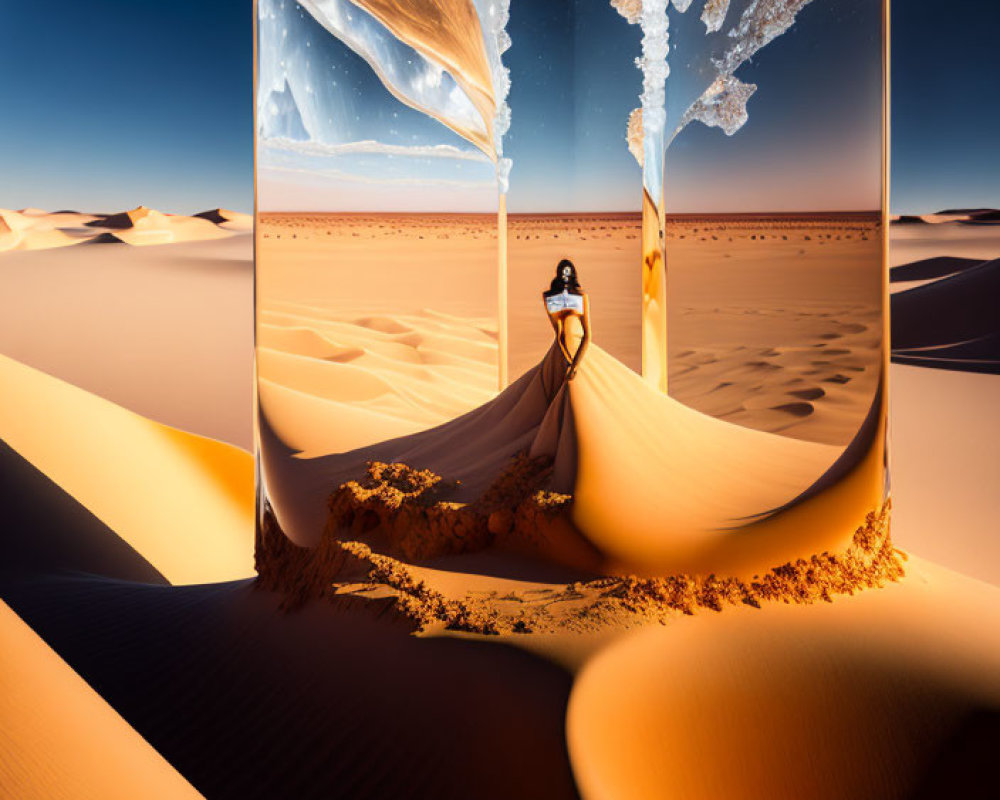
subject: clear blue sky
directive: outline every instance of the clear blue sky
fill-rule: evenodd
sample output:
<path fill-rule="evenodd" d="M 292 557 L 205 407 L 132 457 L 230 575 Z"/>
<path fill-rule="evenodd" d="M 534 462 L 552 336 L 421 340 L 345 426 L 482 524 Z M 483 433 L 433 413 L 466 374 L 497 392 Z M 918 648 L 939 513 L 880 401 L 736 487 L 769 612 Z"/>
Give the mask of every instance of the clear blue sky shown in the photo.
<path fill-rule="evenodd" d="M 249 211 L 252 203 L 251 3 L 247 0 L 174 1 L 169 4 L 140 0 L 89 0 L 85 2 L 5 3 L 0 31 L 0 75 L 4 76 L 0 122 L 0 207 L 82 208 L 111 211 L 143 203 L 170 211 L 191 212 L 218 205 Z M 995 81 L 995 31 L 1000 30 L 1000 4 L 987 0 L 958 0 L 948 7 L 928 0 L 896 0 L 893 11 L 893 207 L 896 212 L 926 211 L 948 206 L 1000 206 L 1000 157 L 997 152 L 1000 112 Z M 599 144 L 585 142 L 579 108 L 548 86 L 560 76 L 538 72 L 533 85 L 515 80 L 511 103 L 515 121 L 507 149 L 517 161 L 510 203 L 526 205 L 547 172 L 575 175 L 573 190 L 596 196 L 604 185 L 611 205 L 629 204 L 625 189 L 604 176 L 620 171 Z M 804 45 L 791 31 L 738 73 L 760 85 L 740 147 L 766 154 L 769 126 L 782 122 L 778 98 L 793 90 L 805 92 L 814 78 L 831 85 L 829 74 L 769 75 L 769 49 L 786 48 L 782 62 Z M 638 90 L 638 72 L 629 66 L 620 76 L 591 74 L 585 81 L 598 110 L 591 137 L 619 137 L 623 118 Z M 531 37 L 560 22 L 560 3 L 513 0 L 512 33 L 522 55 L 532 51 Z M 692 166 L 715 148 L 722 134 L 704 129 L 676 143 Z M 572 146 L 547 152 L 531 143 L 547 127 L 577 130 Z M 553 65 L 574 63 L 585 76 L 588 43 L 578 38 L 565 53 L 552 53 Z M 861 0 L 816 0 L 802 12 L 818 19 Z M 638 33 L 608 17 L 624 41 Z M 804 133 L 822 128 L 822 115 L 814 115 Z M 589 172 L 566 165 L 569 158 L 595 167 Z M 579 4 L 601 8 L 588 13 L 606 14 L 601 0 Z M 526 61 L 521 74 L 532 74 Z"/>
<path fill-rule="evenodd" d="M 188 213 L 219 205 L 247 212 L 252 209 L 252 8 L 249 0 L 73 0 L 4 2 L 0 14 L 0 207 L 75 208 L 112 211 L 144 204 L 167 211 Z"/>
<path fill-rule="evenodd" d="M 955 0 L 949 4 L 927 0 L 897 0 L 893 2 L 892 69 L 893 94 L 892 99 L 892 207 L 898 213 L 913 213 L 950 207 L 1000 207 L 1000 86 L 997 79 L 1000 23 L 1000 3 L 995 0 Z"/>

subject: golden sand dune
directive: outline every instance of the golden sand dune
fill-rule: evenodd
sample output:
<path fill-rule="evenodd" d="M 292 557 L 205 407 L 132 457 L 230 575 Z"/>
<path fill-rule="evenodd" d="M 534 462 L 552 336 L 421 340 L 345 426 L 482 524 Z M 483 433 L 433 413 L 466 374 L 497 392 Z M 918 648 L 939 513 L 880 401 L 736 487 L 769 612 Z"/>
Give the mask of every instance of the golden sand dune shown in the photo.
<path fill-rule="evenodd" d="M 147 248 L 91 246 L 2 253 L 3 289 L 0 293 L 0 352 L 158 422 L 177 428 L 234 444 L 248 450 L 252 448 L 252 242 L 250 236 L 233 237 Z"/>
<path fill-rule="evenodd" d="M 253 575 L 253 465 L 251 455 L 234 447 L 155 423 L 77 388 L 0 355 L 0 382 L 5 387 L 0 399 L 0 438 L 76 499 L 123 538 L 172 583 L 187 584 L 244 578 Z"/>
<path fill-rule="evenodd" d="M 0 251 L 46 249 L 84 243 L 100 244 L 111 243 L 124 243 L 141 246 L 222 238 L 252 230 L 252 217 L 220 209 L 194 216 L 167 214 L 142 206 L 131 210 L 113 214 L 87 214 L 71 211 L 46 212 L 38 209 L 25 209 L 20 212 L 0 209 Z"/>
<path fill-rule="evenodd" d="M 481 797 L 657 797 L 674 790 L 698 797 L 822 796 L 882 798 L 921 784 L 938 796 L 974 796 L 960 781 L 991 779 L 997 689 L 996 592 L 913 559 L 899 584 L 811 605 L 710 610 L 711 595 L 693 597 L 691 619 L 679 611 L 626 639 L 614 633 L 435 638 L 407 637 L 386 585 L 288 615 L 274 613 L 275 597 L 244 587 L 144 587 L 98 579 L 21 581 L 18 611 L 82 671 L 171 759 L 199 787 L 283 796 L 328 795 L 349 786 L 357 795 L 384 796 L 387 779 L 400 794 L 467 797 L 472 786 Z M 211 548 L 250 550 L 230 536 L 231 484 L 216 478 L 216 444 L 203 459 L 156 425 L 4 358 L 0 362 L 0 438 L 22 431 L 21 451 L 82 499 L 119 527 L 122 536 L 155 564 L 168 564 L 181 548 L 190 568 Z M 933 386 L 901 380 L 893 401 L 914 403 L 905 441 L 894 448 L 899 482 L 907 475 L 899 462 L 934 466 L 936 472 L 919 474 L 908 498 L 911 521 L 936 508 L 921 536 L 945 553 L 974 512 L 994 520 L 982 498 L 992 501 L 991 403 L 982 384 Z M 276 352 L 348 364 L 363 356 L 396 377 L 424 369 L 418 345 L 392 340 L 412 335 L 412 326 L 378 315 L 348 316 L 338 332 L 356 329 L 357 340 L 323 351 L 336 308 L 328 314 L 291 312 L 273 323 L 291 332 L 267 345 Z M 496 561 L 456 556 L 413 571 L 449 597 L 477 593 L 509 608 L 544 603 L 546 584 L 530 581 L 530 562 L 515 562 L 517 579 L 495 577 Z M 154 306 L 135 305 L 139 324 L 115 329 L 156 334 L 186 362 L 197 358 L 219 326 L 239 329 L 246 285 L 228 281 L 214 298 L 218 314 L 177 313 L 152 318 Z M 554 413 L 543 437 L 537 420 L 538 398 L 524 387 L 524 396 L 499 419 L 483 414 L 448 445 L 458 458 L 478 448 L 502 471 L 511 433 L 522 431 L 521 447 L 536 439 L 560 444 L 568 421 Z M 266 382 L 261 387 L 298 404 L 282 420 L 294 420 L 303 446 L 325 426 L 365 427 L 326 399 Z M 165 379 L 147 392 L 164 395 L 162 414 L 203 402 L 202 383 L 233 357 L 220 354 L 191 373 L 164 368 Z M 127 271 L 103 274 L 94 260 L 81 283 L 39 269 L 39 280 L 72 287 L 72 297 L 108 296 Z M 170 264 L 177 298 L 206 287 L 227 268 L 221 262 L 199 271 Z M 599 450 L 647 430 L 624 419 L 583 434 Z M 662 588 L 659 581 L 587 585 L 581 594 L 618 608 L 635 594 L 608 595 L 627 587 Z M 65 321 L 74 303 L 50 295 L 52 328 L 65 346 L 88 325 Z M 605 364 L 574 392 L 581 403 L 599 380 L 633 394 L 618 365 Z M 389 720 L 394 770 L 386 780 L 370 769 L 371 742 L 384 741 Z M 952 564 L 987 562 L 982 543 L 969 538 Z M 798 352 L 767 351 L 748 357 L 793 368 Z M 895 367 L 895 375 L 962 376 L 958 373 Z M 96 371 L 104 348 L 73 354 Z M 212 527 L 195 526 L 197 502 L 209 510 Z M 242 453 L 229 469 L 248 477 L 251 459 Z M 140 527 L 129 510 L 134 495 L 144 506 Z M 842 318 L 832 330 L 856 345 Z M 5 347 L 19 345 L 15 326 L 5 334 Z M 234 372 L 230 380 L 248 393 L 246 376 Z M 406 399 L 379 399 L 402 413 Z M 67 519 L 63 532 L 70 538 L 80 531 Z M 574 776 L 564 761 L 567 734 Z M 252 503 L 249 477 L 239 491 Z M 27 274 L 39 261 L 16 261 Z M 709 419 L 715 432 L 735 426 Z M 653 495 L 663 488 L 640 476 Z M 832 453 L 831 446 L 792 442 Z M 455 730 L 486 732 L 462 739 Z M 575 678 L 568 718 L 565 699 Z M 318 485 L 330 492 L 330 473 Z"/>
<path fill-rule="evenodd" d="M 6 605 L 0 601 L 0 741 L 0 795 L 21 800 L 91 799 L 176 798 L 196 798 L 201 796 L 180 775 Z"/>
<path fill-rule="evenodd" d="M 576 681 L 569 707 L 567 736 L 578 787 L 586 800 L 634 800 L 669 796 L 739 800 L 788 798 L 986 797 L 992 758 L 988 743 L 998 735 L 995 712 L 1000 702 L 1000 591 L 921 561 L 910 562 L 907 579 L 876 591 L 818 606 L 773 606 L 677 620 L 665 628 L 654 626 L 617 641 L 588 663 Z"/>
<path fill-rule="evenodd" d="M 261 387 L 261 407 L 275 434 L 302 459 L 348 450 L 439 425 L 489 400 L 496 391 L 496 340 L 487 320 L 461 319 L 431 312 L 412 315 L 338 315 L 323 308 L 278 302 L 263 311 L 257 339 L 257 366 Z"/>
<path fill-rule="evenodd" d="M 217 238 L 222 238 L 232 234 L 207 219 L 165 214 L 142 205 L 133 210 L 107 216 L 86 224 L 90 227 L 105 229 L 112 232 L 112 236 L 126 243 L 138 246 Z"/>
<path fill-rule="evenodd" d="M 253 215 L 220 208 L 195 213 L 194 217 L 206 219 L 224 229 L 236 232 L 251 232 L 253 228 Z"/>
<path fill-rule="evenodd" d="M 0 252 L 13 249 L 29 250 L 59 247 L 76 244 L 78 239 L 64 232 L 42 218 L 15 211 L 0 209 Z"/>

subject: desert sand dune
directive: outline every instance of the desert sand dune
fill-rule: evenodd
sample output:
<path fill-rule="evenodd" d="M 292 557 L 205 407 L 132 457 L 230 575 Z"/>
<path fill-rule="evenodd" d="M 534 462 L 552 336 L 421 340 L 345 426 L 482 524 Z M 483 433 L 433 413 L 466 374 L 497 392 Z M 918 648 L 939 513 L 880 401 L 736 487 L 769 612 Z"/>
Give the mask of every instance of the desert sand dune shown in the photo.
<path fill-rule="evenodd" d="M 166 425 L 232 443 L 247 450 L 251 449 L 252 343 L 253 322 L 251 240 L 247 235 L 143 249 L 140 256 L 133 248 L 100 246 L 0 253 L 3 289 L 0 293 L 0 352 Z"/>
<path fill-rule="evenodd" d="M 468 788 L 485 779 L 480 797 L 571 798 L 575 796 L 563 742 L 563 720 L 569 689 L 569 676 L 544 660 L 478 642 L 430 641 L 409 637 L 407 627 L 389 617 L 357 612 L 356 604 L 316 606 L 292 617 L 279 610 L 279 599 L 244 582 L 170 588 L 138 554 L 71 497 L 5 445 L 0 445 L 0 500 L 10 520 L 0 535 L 5 557 L 0 563 L 0 595 L 172 764 L 207 797 L 325 798 L 342 791 L 358 797 L 468 797 Z M 386 718 L 376 698 L 399 692 L 412 700 Z M 457 737 L 454 732 L 484 726 L 476 737 Z M 24 747 L 31 741 L 13 728 L 4 728 Z M 343 656 L 347 652 L 382 654 L 376 659 Z M 130 445 L 138 452 L 148 445 L 138 439 Z M 167 540 L 178 534 L 173 528 L 161 532 Z M 0 765 L 8 764 L 6 748 L 0 752 Z M 126 437 L 115 436 L 119 446 L 127 448 Z M 391 740 L 391 755 L 381 748 Z"/>
<path fill-rule="evenodd" d="M 0 400 L 0 438 L 55 482 L 128 543 L 172 583 L 199 583 L 247 577 L 253 574 L 251 543 L 253 524 L 253 469 L 251 456 L 237 448 L 154 423 L 91 394 L 0 355 L 0 373 L 5 390 Z"/>
<path fill-rule="evenodd" d="M 783 797 L 840 798 L 940 797 L 987 798 L 995 795 L 990 745 L 1000 734 L 1000 591 L 923 562 L 914 562 L 901 583 L 820 607 L 778 606 L 680 620 L 664 628 L 650 627 L 615 643 L 587 664 L 575 683 L 568 715 L 568 743 L 581 794 L 589 800 L 625 800 L 663 797 L 666 786 L 677 797 L 746 799 Z"/>
<path fill-rule="evenodd" d="M 162 213 L 144 206 L 140 206 L 129 211 L 102 216 L 87 225 L 89 226 L 116 229 L 126 229 L 135 227 L 143 220 L 161 225 L 166 225 L 166 219 Z"/>
<path fill-rule="evenodd" d="M 253 228 L 253 215 L 233 211 L 221 208 L 217 208 L 193 214 L 194 217 L 207 219 L 225 230 L 240 232 L 251 232 Z"/>
<path fill-rule="evenodd" d="M 167 214 L 141 206 L 130 211 L 116 214 L 87 223 L 90 227 L 111 229 L 116 237 L 132 245 L 142 246 L 218 238 L 223 238 L 232 234 L 207 219 Z"/>
<path fill-rule="evenodd" d="M 291 617 L 279 609 L 279 599 L 244 582 L 186 587 L 155 586 L 155 572 L 119 538 L 119 563 L 108 557 L 105 536 L 114 534 L 46 477 L 4 445 L 0 447 L 0 500 L 16 524 L 4 526 L 0 595 L 200 791 L 211 797 L 328 797 L 340 791 L 356 797 L 467 797 L 471 785 L 481 798 L 571 798 L 575 796 L 563 740 L 563 722 L 570 681 L 564 671 L 534 656 L 477 642 L 427 641 L 408 636 L 409 628 L 390 617 L 358 612 L 357 603 L 315 606 Z M 408 696 L 410 700 L 385 717 L 378 697 Z M 33 560 L 12 563 L 8 556 L 26 544 L 35 550 Z M 32 742 L 23 730 L 5 727 L 23 748 Z M 380 653 L 379 658 L 344 657 L 345 653 Z M 116 748 L 116 739 L 93 739 L 103 747 Z M 10 762 L 5 748 L 0 753 L 0 773 Z M 483 726 L 475 738 L 455 734 Z M 6 648 L 0 675 L 11 663 Z M 89 542 L 90 561 L 79 549 Z M 58 693 L 58 681 L 47 692 Z"/>
<path fill-rule="evenodd" d="M 892 297 L 892 329 L 893 359 L 899 363 L 978 372 L 1000 372 L 1000 333 L 997 322 L 999 315 L 997 299 L 1000 294 L 1000 259 L 970 266 L 957 273 L 918 287 L 895 293 Z"/>
<path fill-rule="evenodd" d="M 893 498 L 893 535 L 899 546 L 960 572 L 1000 586 L 1000 537 L 996 536 L 1000 509 L 1000 459 L 997 455 L 997 410 L 1000 406 L 1000 376 L 893 364 L 891 376 L 891 473 Z"/>
<path fill-rule="evenodd" d="M 913 281 L 923 281 L 934 280 L 952 275 L 983 263 L 983 259 L 975 259 L 945 256 L 938 256 L 892 267 L 890 271 L 890 282 L 895 283 L 907 283 Z"/>
<path fill-rule="evenodd" d="M 949 222 L 936 224 L 891 226 L 892 246 L 890 250 L 890 263 L 893 267 L 936 256 L 945 256 L 987 260 L 1000 257 L 1000 227 L 993 225 L 977 225 L 960 222 Z"/>
<path fill-rule="evenodd" d="M 42 217 L 36 217 L 20 212 L 0 209 L 0 252 L 12 250 L 33 250 L 67 246 L 77 243 L 78 239 L 57 228 Z"/>
<path fill-rule="evenodd" d="M 496 384 L 496 340 L 488 330 L 488 320 L 463 320 L 428 313 L 393 317 L 347 315 L 343 318 L 323 309 L 281 303 L 263 314 L 257 342 L 257 370 L 262 383 L 261 406 L 283 441 L 306 458 L 350 449 L 438 425 L 484 403 L 494 395 Z"/>
<path fill-rule="evenodd" d="M 567 697 L 571 703 L 567 734 L 578 786 L 585 797 L 620 797 L 630 787 L 641 791 L 658 761 L 643 760 L 622 784 L 607 759 L 658 704 L 661 693 L 673 692 L 725 713 L 720 729 L 688 722 L 687 705 L 674 701 L 649 724 L 659 731 L 684 731 L 679 757 L 705 737 L 733 737 L 725 760 L 769 765 L 807 732 L 819 738 L 871 732 L 856 749 L 849 744 L 838 759 L 821 746 L 790 772 L 785 763 L 748 788 L 798 785 L 821 774 L 835 798 L 839 789 L 884 796 L 883 788 L 919 775 L 914 753 L 939 770 L 933 777 L 954 782 L 963 774 L 943 762 L 958 730 L 961 751 L 974 750 L 987 734 L 969 727 L 970 707 L 995 708 L 996 641 L 978 634 L 992 629 L 979 612 L 997 603 L 963 578 L 947 578 L 923 566 L 899 586 L 916 589 L 906 594 L 890 589 L 803 608 L 776 607 L 696 617 L 677 626 L 647 629 L 638 636 L 665 636 L 666 655 L 633 651 L 633 641 L 540 639 L 531 657 L 489 642 L 413 639 L 384 605 L 343 601 L 314 605 L 291 616 L 277 612 L 277 598 L 241 584 L 173 589 L 80 577 L 37 579 L 53 567 L 38 562 L 12 583 L 0 577 L 6 599 L 197 788 L 210 796 L 326 796 L 334 785 L 352 796 L 467 797 L 468 787 L 484 781 L 481 797 L 574 797 L 563 741 Z M 671 786 L 688 780 L 725 781 L 731 770 L 701 756 L 683 760 L 669 778 Z M 379 779 L 368 758 L 388 736 L 392 738 L 395 783 Z M 388 720 L 371 712 L 373 699 L 389 691 L 412 698 Z M 28 511 L 40 489 L 3 481 L 5 507 L 18 495 Z M 725 691 L 736 680 L 741 690 L 751 683 L 762 705 L 740 704 Z M 581 681 L 570 691 L 571 676 L 541 655 L 551 649 L 554 661 L 582 666 Z M 818 673 L 838 687 L 835 703 L 814 691 Z M 651 679 L 657 687 L 633 714 L 633 696 Z M 763 717 L 770 737 L 739 736 L 744 725 L 760 726 Z M 645 736 L 631 746 L 645 754 L 663 738 Z M 893 720 L 893 750 L 876 733 Z M 453 731 L 473 724 L 482 733 L 457 740 Z M 379 659 L 344 659 L 345 652 L 379 652 Z M 592 739 L 594 732 L 615 730 L 615 743 Z M 732 634 L 715 635 L 732 614 L 737 615 Z M 630 677 L 624 681 L 606 677 L 609 663 Z M 916 714 L 916 724 L 896 727 L 899 714 Z M 958 764 L 967 774 L 982 775 L 980 763 Z M 976 638 L 953 624 L 957 618 L 975 626 Z M 870 772 L 876 757 L 891 777 Z M 296 686 L 298 691 L 274 694 L 274 685 Z M 743 669 L 732 678 L 733 648 Z M 61 526 L 70 532 L 82 521 L 65 518 Z M 625 711 L 630 718 L 620 725 L 607 724 Z M 655 672 L 670 662 L 670 680 Z M 950 647 L 939 648 L 942 634 L 952 637 Z M 148 691 L 149 675 L 156 676 L 157 692 Z M 600 714 L 600 726 L 588 722 L 590 713 Z M 930 662 L 924 644 L 939 656 Z"/>
<path fill-rule="evenodd" d="M 0 601 L 0 647 L 4 654 L 0 662 L 0 792 L 6 797 L 28 800 L 82 799 L 195 798 L 201 796 L 92 689 L 4 604 Z"/>
<path fill-rule="evenodd" d="M 144 514 L 170 520 L 139 537 L 106 524 L 13 450 L 0 447 L 0 497 L 8 514 L 0 566 L 0 595 L 199 790 L 213 797 L 331 796 L 468 798 L 471 785 L 480 797 L 628 797 L 627 791 L 702 784 L 728 797 L 785 795 L 883 797 L 921 781 L 939 797 L 963 791 L 963 778 L 991 778 L 994 765 L 975 758 L 996 737 L 997 592 L 913 559 L 900 583 L 815 605 L 678 614 L 630 639 L 585 635 L 413 637 L 384 589 L 313 605 L 291 615 L 278 611 L 279 599 L 246 583 L 167 587 L 152 554 L 183 545 L 191 562 L 214 542 L 212 530 L 185 526 L 185 505 L 148 490 Z M 8 292 L 0 319 L 0 351 L 27 353 L 31 364 L 154 412 L 158 421 L 187 419 L 186 429 L 222 431 L 249 394 L 249 369 L 219 369 L 242 358 L 249 337 L 247 272 L 227 240 L 144 249 L 139 271 L 133 255 L 104 270 L 96 248 L 3 255 Z M 995 376 L 893 366 L 895 512 L 894 539 L 918 553 L 940 553 L 955 568 L 989 577 L 996 508 L 996 462 L 986 430 L 994 423 Z M 123 413 L 92 414 L 93 398 L 4 360 L 2 409 L 18 413 L 12 429 L 55 430 L 72 481 L 116 453 L 136 464 L 160 463 L 167 439 L 145 433 L 156 425 L 123 422 Z M 285 333 L 267 344 L 274 351 L 347 365 L 365 357 L 385 374 L 413 380 L 425 366 L 419 354 L 412 323 L 382 314 L 344 316 L 320 298 L 313 308 L 267 312 Z M 804 322 L 775 311 L 765 325 L 785 332 L 803 323 L 832 354 L 811 358 L 756 341 L 731 364 L 738 377 L 783 377 L 794 367 L 833 379 L 873 342 L 862 303 L 815 305 Z M 515 606 L 543 585 L 496 577 L 484 564 L 456 557 L 436 563 L 435 587 L 511 596 Z M 302 428 L 288 439 L 299 450 L 320 428 L 351 417 L 322 397 L 272 384 Z M 803 381 L 760 391 L 761 412 L 795 415 L 770 405 L 834 402 L 845 385 L 799 374 Z M 205 483 L 200 468 L 173 451 L 168 467 L 147 467 L 151 482 L 190 481 L 221 495 L 210 503 L 229 507 L 222 484 Z M 455 305 L 448 334 L 485 342 L 489 333 L 463 321 L 489 312 Z M 66 449 L 76 418 L 101 421 L 100 444 Z M 705 387 L 722 349 L 697 342 L 681 366 L 705 369 Z M 760 778 L 728 793 L 735 765 Z M 380 399 L 381 413 L 408 408 L 403 396 Z M 20 446 L 42 462 L 49 444 L 39 439 Z M 244 341 L 231 349 L 218 343 L 228 330 Z M 531 413 L 523 415 L 524 440 L 536 435 Z M 128 308 L 108 299 L 117 285 L 128 298 Z M 331 330 L 345 339 L 331 351 L 323 350 Z M 234 394 L 205 386 L 216 375 Z M 498 466 L 508 442 L 495 433 Z M 836 447 L 771 437 L 812 448 Z M 804 742 L 819 744 L 796 761 Z M 107 494 L 129 505 L 128 491 Z M 447 218 L 433 235 L 450 235 Z"/>
<path fill-rule="evenodd" d="M 87 214 L 66 210 L 49 213 L 40 209 L 24 209 L 19 212 L 0 209 L 0 251 L 49 249 L 88 242 L 97 244 L 122 242 L 142 246 L 222 238 L 252 230 L 252 216 L 220 209 L 197 216 L 170 215 L 142 206 L 131 210 L 112 214 Z"/>
<path fill-rule="evenodd" d="M 485 800 L 576 798 L 565 747 L 564 720 L 571 679 L 562 668 L 512 648 L 482 642 L 415 638 L 388 614 L 371 614 L 353 602 L 315 605 L 291 616 L 279 610 L 279 598 L 242 583 L 163 589 L 111 582 L 51 578 L 42 583 L 8 590 L 9 602 L 89 682 L 198 790 L 210 798 L 436 798 L 467 800 L 470 790 Z"/>
<path fill-rule="evenodd" d="M 125 540 L 0 439 L 0 465 L 7 523 L 4 527 L 4 557 L 0 567 L 0 578 L 6 582 L 35 580 L 36 574 L 87 574 L 147 584 L 167 585 L 167 580 Z"/>

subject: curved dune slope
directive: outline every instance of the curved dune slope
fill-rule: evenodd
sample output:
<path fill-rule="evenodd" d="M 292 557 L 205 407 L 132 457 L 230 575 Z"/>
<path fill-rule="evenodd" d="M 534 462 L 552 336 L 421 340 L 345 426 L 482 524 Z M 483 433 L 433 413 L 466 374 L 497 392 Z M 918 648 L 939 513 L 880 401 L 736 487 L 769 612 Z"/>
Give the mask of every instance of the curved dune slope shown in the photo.
<path fill-rule="evenodd" d="M 665 628 L 647 628 L 610 646 L 587 665 L 575 685 L 568 714 L 568 743 L 579 789 L 586 800 L 631 800 L 670 797 L 740 800 L 808 797 L 817 800 L 960 797 L 977 800 L 995 796 L 995 746 L 1000 730 L 1000 590 L 919 561 L 908 567 L 908 579 L 874 592 L 811 607 L 774 605 L 766 608 L 679 620 Z"/>
<path fill-rule="evenodd" d="M 200 796 L 190 785 L 4 603 L 0 602 L 0 745 L 0 795 L 21 800 L 105 800 L 143 798 L 196 798 Z"/>
<path fill-rule="evenodd" d="M 978 259 L 947 256 L 937 256 L 895 266 L 890 271 L 890 282 L 897 283 L 931 280 L 946 277 L 979 265 L 983 263 L 983 259 Z"/>
<path fill-rule="evenodd" d="M 1000 259 L 986 261 L 930 283 L 892 295 L 892 331 L 893 359 L 900 363 L 978 372 L 1000 373 L 1000 333 L 998 329 L 997 297 L 1000 293 Z"/>
<path fill-rule="evenodd" d="M 112 403 L 6 357 L 0 355 L 0 438 L 67 492 L 143 556 L 172 583 L 200 583 L 253 576 L 252 545 L 254 522 L 253 460 L 248 452 L 147 420 Z"/>
<path fill-rule="evenodd" d="M 248 232 L 253 230 L 253 215 L 249 214 L 245 214 L 221 208 L 217 208 L 193 214 L 193 217 L 202 218 L 214 223 L 227 230 Z"/>

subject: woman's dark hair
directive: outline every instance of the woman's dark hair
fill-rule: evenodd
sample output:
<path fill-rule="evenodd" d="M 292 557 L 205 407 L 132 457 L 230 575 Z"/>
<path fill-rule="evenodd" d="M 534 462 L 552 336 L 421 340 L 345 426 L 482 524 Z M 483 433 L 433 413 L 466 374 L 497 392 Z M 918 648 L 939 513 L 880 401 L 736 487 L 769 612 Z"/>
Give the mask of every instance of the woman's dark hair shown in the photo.
<path fill-rule="evenodd" d="M 562 259 L 556 267 L 555 276 L 552 280 L 546 296 L 561 293 L 564 289 L 572 294 L 583 294 L 583 290 L 578 281 L 576 267 L 569 259 Z"/>

